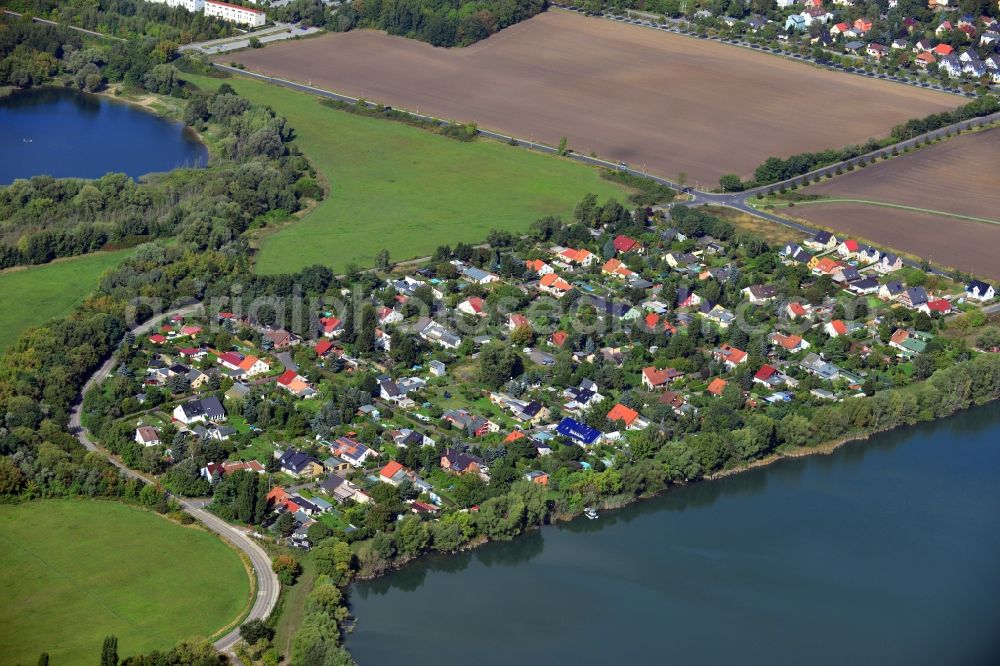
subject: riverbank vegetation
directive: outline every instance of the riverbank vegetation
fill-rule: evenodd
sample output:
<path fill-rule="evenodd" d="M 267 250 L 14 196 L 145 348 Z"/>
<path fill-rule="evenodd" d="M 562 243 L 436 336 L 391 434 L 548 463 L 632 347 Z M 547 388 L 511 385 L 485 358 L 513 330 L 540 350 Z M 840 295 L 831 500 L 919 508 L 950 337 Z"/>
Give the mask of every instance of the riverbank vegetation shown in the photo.
<path fill-rule="evenodd" d="M 124 90 L 174 96 L 187 100 L 182 120 L 207 139 L 213 148 L 208 168 L 180 169 L 134 181 L 122 174 L 108 174 L 96 180 L 38 176 L 0 188 L 0 269 L 21 264 L 42 264 L 57 258 L 88 253 L 98 249 L 133 245 L 144 240 L 175 236 L 199 249 L 217 249 L 236 242 L 244 231 L 269 219 L 283 219 L 322 195 L 304 158 L 289 143 L 294 137 L 284 118 L 237 95 L 229 85 L 209 94 L 185 85 L 172 63 L 155 64 L 156 58 L 146 53 L 136 59 L 143 46 L 132 42 L 107 45 L 103 48 L 84 46 L 76 34 L 50 26 L 19 21 L 0 24 L 0 55 L 15 56 L 27 46 L 35 54 L 27 59 L 48 62 L 44 78 L 31 74 L 22 80 L 15 64 L 8 71 L 18 85 L 39 85 L 61 75 L 75 82 L 82 71 L 93 72 L 82 79 L 82 88 L 100 87 L 106 81 L 119 83 Z M 11 50 L 11 42 L 24 40 Z"/>

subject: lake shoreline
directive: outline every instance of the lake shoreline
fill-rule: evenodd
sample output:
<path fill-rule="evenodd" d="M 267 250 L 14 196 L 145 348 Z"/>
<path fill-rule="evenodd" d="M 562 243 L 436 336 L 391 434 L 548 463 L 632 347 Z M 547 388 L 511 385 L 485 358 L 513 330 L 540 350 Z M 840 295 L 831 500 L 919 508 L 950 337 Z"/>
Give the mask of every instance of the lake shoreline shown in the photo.
<path fill-rule="evenodd" d="M 617 511 L 637 503 L 655 499 L 664 495 L 674 488 L 680 488 L 707 482 L 713 482 L 736 476 L 753 470 L 770 467 L 782 461 L 830 455 L 852 443 L 869 441 L 875 436 L 924 424 L 932 424 L 966 412 L 973 408 L 996 402 L 1000 399 L 979 403 L 973 403 L 948 415 L 842 437 L 809 447 L 802 447 L 794 450 L 772 453 L 751 463 L 713 473 L 699 480 L 672 483 L 651 494 L 637 496 L 625 502 L 610 504 L 602 501 L 594 507 L 603 511 Z M 401 560 L 379 573 L 368 576 L 355 576 L 348 589 L 357 581 L 369 582 L 401 570 L 411 563 L 422 559 L 428 555 L 448 556 L 474 550 L 494 542 L 485 535 L 478 535 L 454 551 L 430 551 Z M 511 540 L 515 540 L 527 533 L 558 523 L 569 522 L 583 515 L 582 511 L 574 513 L 553 514 L 546 523 L 528 526 Z"/>
<path fill-rule="evenodd" d="M 942 663 L 940 654 L 979 656 L 991 652 L 991 624 L 1000 583 L 991 556 L 1000 540 L 994 517 L 1000 494 L 992 480 L 1000 463 L 1000 450 L 993 446 L 1000 431 L 994 406 L 977 405 L 942 420 L 931 419 L 851 448 L 832 441 L 822 452 L 841 451 L 839 456 L 806 460 L 731 479 L 730 483 L 696 485 L 596 521 L 581 521 L 452 558 L 436 557 L 382 580 L 360 581 L 350 589 L 349 606 L 358 623 L 345 637 L 345 646 L 359 663 L 394 663 L 403 653 L 414 666 L 453 662 L 471 646 L 484 651 L 483 665 L 506 663 L 523 650 L 552 664 L 603 663 L 612 655 L 630 664 L 658 654 L 664 642 L 673 644 L 673 656 L 685 663 L 729 663 L 739 658 L 748 639 L 756 639 L 753 663 L 851 663 L 866 655 L 877 663 Z M 976 608 L 974 627 L 959 628 L 945 620 L 962 608 Z M 931 565 L 954 557 L 953 568 L 912 589 Z M 705 644 L 727 620 L 738 619 L 727 642 Z M 814 653 L 831 629 L 843 638 L 830 652 Z M 436 627 L 461 626 L 466 616 L 469 624 L 452 645 L 440 641 L 453 632 Z M 885 642 L 883 634 L 912 636 L 911 640 Z M 400 646 L 386 643 L 386 636 L 401 636 Z M 511 630 L 521 634 L 513 645 L 506 637 Z M 992 663 L 967 657 L 962 663 Z"/>

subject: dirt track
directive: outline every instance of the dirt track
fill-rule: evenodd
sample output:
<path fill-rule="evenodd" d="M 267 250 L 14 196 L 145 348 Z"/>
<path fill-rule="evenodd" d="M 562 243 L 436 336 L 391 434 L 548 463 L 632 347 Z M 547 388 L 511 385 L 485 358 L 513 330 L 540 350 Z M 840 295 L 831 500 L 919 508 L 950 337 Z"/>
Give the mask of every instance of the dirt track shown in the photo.
<path fill-rule="evenodd" d="M 963 135 L 865 169 L 861 169 L 808 188 L 805 192 L 839 198 L 850 198 L 884 202 L 955 213 L 1000 221 L 1000 128 L 987 131 Z M 1000 243 L 994 248 L 1000 252 Z M 1000 264 L 1000 255 L 995 261 Z"/>
<path fill-rule="evenodd" d="M 782 209 L 782 213 L 828 228 L 845 231 L 881 245 L 924 258 L 938 264 L 994 279 L 1000 279 L 1000 226 L 904 210 L 858 204 L 800 205 L 792 209 Z"/>
<path fill-rule="evenodd" d="M 764 158 L 845 145 L 888 133 L 892 125 L 909 118 L 956 107 L 961 101 L 957 97 L 825 70 L 750 50 L 552 10 L 465 49 L 438 49 L 421 42 L 370 31 L 335 34 L 218 57 L 221 62 L 241 61 L 248 69 L 450 119 L 476 122 L 483 127 L 555 144 L 565 135 L 572 150 L 617 160 L 670 178 L 683 170 L 703 186 L 714 186 L 722 173 L 735 172 L 747 177 Z"/>

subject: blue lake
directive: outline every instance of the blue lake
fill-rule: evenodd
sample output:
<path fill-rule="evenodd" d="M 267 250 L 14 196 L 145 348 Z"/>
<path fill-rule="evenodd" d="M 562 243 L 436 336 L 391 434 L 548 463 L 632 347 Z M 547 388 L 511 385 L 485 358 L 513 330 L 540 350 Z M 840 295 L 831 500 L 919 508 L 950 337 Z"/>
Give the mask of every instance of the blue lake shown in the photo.
<path fill-rule="evenodd" d="M 350 600 L 358 625 L 345 641 L 360 665 L 520 664 L 831 664 L 983 665 L 1000 663 L 1000 420 L 994 405 L 968 411 L 945 420 L 889 433 L 843 447 L 831 455 L 790 460 L 723 480 L 674 489 L 658 498 L 586 520 L 544 528 L 514 540 L 455 555 L 426 558 L 382 579 L 353 585 Z"/>
<path fill-rule="evenodd" d="M 179 167 L 204 166 L 208 157 L 207 149 L 190 130 L 179 123 L 171 122 L 141 108 L 104 97 L 64 88 L 46 87 L 15 92 L 0 99 L 0 184 L 8 184 L 16 179 L 40 176 L 97 178 L 109 172 L 121 172 L 135 178 L 147 173 L 166 171 Z"/>

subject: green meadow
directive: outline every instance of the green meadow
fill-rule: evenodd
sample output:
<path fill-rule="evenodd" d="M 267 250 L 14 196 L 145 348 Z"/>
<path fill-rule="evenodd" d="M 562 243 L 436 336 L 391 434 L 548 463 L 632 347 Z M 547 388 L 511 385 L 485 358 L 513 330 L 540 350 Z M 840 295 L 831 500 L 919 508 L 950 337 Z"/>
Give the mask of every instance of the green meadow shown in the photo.
<path fill-rule="evenodd" d="M 207 637 L 239 619 L 249 606 L 250 578 L 238 554 L 216 536 L 201 529 L 181 526 L 151 512 L 116 502 L 85 500 L 51 500 L 0 507 L 0 579 L 5 601 L 0 607 L 0 664 L 35 664 L 41 652 L 48 652 L 54 665 L 98 664 L 104 637 L 117 635 L 120 656 L 171 648 L 179 640 L 197 636 Z"/>
<path fill-rule="evenodd" d="M 11 269 L 0 273 L 0 352 L 12 345 L 25 329 L 67 314 L 94 290 L 102 273 L 109 268 L 114 267 L 130 254 L 132 249 L 112 252 L 99 252 L 42 265 Z"/>
<path fill-rule="evenodd" d="M 314 96 L 254 80 L 235 77 L 224 79 L 242 96 L 267 105 L 288 119 L 296 134 L 296 144 L 330 185 L 330 195 L 305 217 L 263 237 L 255 265 L 259 273 L 291 272 L 311 264 L 324 264 L 341 273 L 350 263 L 364 268 L 373 265 L 377 252 L 387 249 L 393 262 L 428 255 L 442 244 L 483 242 L 491 229 L 525 232 L 534 220 L 549 215 L 569 216 L 577 202 L 588 193 L 624 200 L 625 190 L 601 178 L 597 169 L 553 156 L 545 155 L 483 139 L 465 143 L 393 121 L 364 117 L 326 107 Z M 223 80 L 184 73 L 185 78 L 205 89 L 215 89 Z"/>

